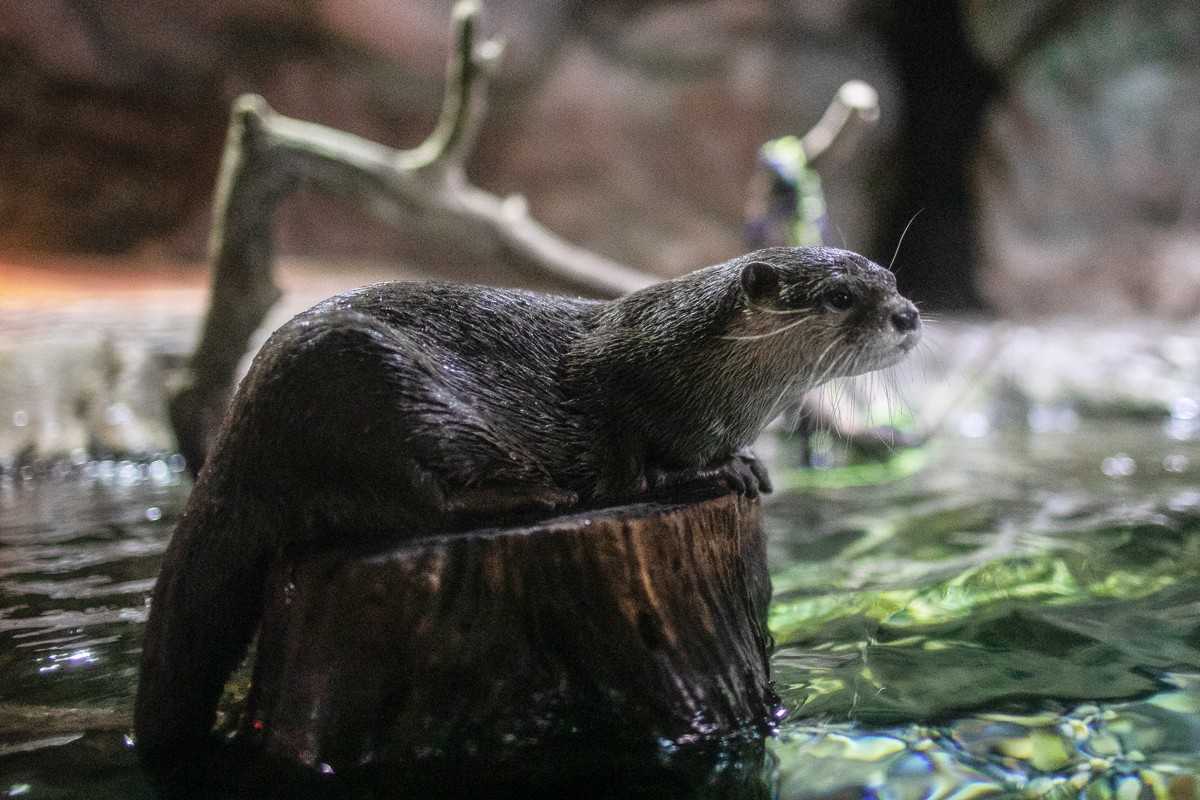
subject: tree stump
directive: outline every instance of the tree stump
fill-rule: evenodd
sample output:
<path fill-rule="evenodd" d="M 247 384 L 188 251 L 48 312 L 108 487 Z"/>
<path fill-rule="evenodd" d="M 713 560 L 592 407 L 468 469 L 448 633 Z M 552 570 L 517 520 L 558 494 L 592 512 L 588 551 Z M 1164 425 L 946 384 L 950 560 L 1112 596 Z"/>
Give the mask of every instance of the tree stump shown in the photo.
<path fill-rule="evenodd" d="M 769 635 L 765 624 L 770 591 L 758 502 L 734 495 L 708 496 L 692 503 L 646 503 L 565 516 L 530 525 L 411 540 L 381 550 L 330 549 L 290 554 L 272 572 L 243 734 L 272 760 L 317 771 L 336 772 L 365 768 L 421 772 L 435 760 L 485 770 L 490 779 L 519 777 L 554 753 L 566 758 L 614 744 L 650 752 L 668 741 L 675 744 L 714 740 L 770 722 L 778 704 L 769 682 Z"/>

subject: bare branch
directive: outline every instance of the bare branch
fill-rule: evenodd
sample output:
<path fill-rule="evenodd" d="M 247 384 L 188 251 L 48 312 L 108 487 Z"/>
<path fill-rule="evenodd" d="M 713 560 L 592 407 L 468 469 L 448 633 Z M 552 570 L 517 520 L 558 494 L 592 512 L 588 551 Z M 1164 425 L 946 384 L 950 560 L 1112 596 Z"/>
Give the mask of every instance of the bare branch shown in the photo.
<path fill-rule="evenodd" d="M 832 102 L 816 125 L 802 137 L 802 145 L 809 164 L 815 167 L 824 166 L 836 156 L 850 153 L 863 132 L 878 121 L 880 114 L 878 94 L 874 88 L 860 80 L 852 80 L 843 84 Z"/>
<path fill-rule="evenodd" d="M 650 285 L 656 278 L 565 242 L 531 218 L 522 197 L 515 196 L 503 199 L 467 183 L 459 165 L 448 159 L 456 157 L 456 146 L 450 140 L 440 151 L 446 159 L 426 163 L 409 155 L 423 150 L 424 145 L 404 153 L 338 130 L 276 114 L 258 97 L 254 102 L 273 170 L 328 192 L 366 202 L 368 210 L 388 221 L 398 223 L 401 216 L 419 216 L 466 234 L 474 233 L 489 237 L 498 245 L 497 256 L 519 269 L 557 276 L 587 293 L 614 297 Z M 410 160 L 423 165 L 414 169 L 397 166 Z M 455 128 L 461 137 L 468 126 L 464 121 Z"/>
<path fill-rule="evenodd" d="M 553 275 L 586 293 L 612 297 L 650 285 L 655 278 L 562 240 L 531 218 L 521 196 L 503 199 L 468 184 L 463 166 L 484 116 L 487 78 L 493 73 L 504 48 L 498 40 L 477 43 L 478 0 L 459 0 L 452 13 L 454 42 L 447 68 L 447 84 L 440 118 L 429 138 L 411 150 L 397 150 L 350 134 L 276 114 L 260 96 L 246 95 L 236 100 L 215 197 L 210 254 L 214 269 L 209 311 L 187 375 L 169 400 L 169 411 L 181 449 L 193 469 L 198 471 L 234 386 L 238 365 L 253 335 L 280 294 L 273 277 L 272 218 L 280 200 L 302 182 L 363 203 L 370 212 L 392 224 L 415 219 L 454 232 L 462 242 L 490 241 L 485 254 L 525 272 Z"/>
<path fill-rule="evenodd" d="M 498 40 L 477 41 L 479 0 L 458 0 L 452 12 L 453 44 L 448 62 L 446 90 L 438 123 L 429 137 L 414 149 L 398 150 L 344 132 L 277 114 L 257 95 L 244 95 L 236 101 L 217 188 L 210 252 L 214 273 L 209 311 L 186 377 L 169 400 L 171 418 L 183 453 L 192 469 L 198 471 L 235 385 L 238 365 L 253 335 L 280 294 L 273 277 L 271 222 L 280 200 L 301 183 L 360 202 L 370 213 L 392 224 L 409 223 L 452 235 L 477 255 L 532 274 L 551 275 L 585 293 L 613 298 L 652 284 L 656 278 L 563 240 L 531 218 L 523 196 L 498 197 L 470 184 L 463 167 L 484 117 L 487 83 L 504 49 Z M 814 160 L 878 111 L 874 91 L 858 81 L 846 84 L 817 127 L 804 138 L 805 151 Z"/>
<path fill-rule="evenodd" d="M 459 0 L 452 10 L 453 50 L 447 66 L 446 90 L 439 119 L 432 134 L 419 146 L 411 150 L 397 152 L 394 161 L 395 169 L 415 171 L 452 160 L 461 162 L 469 150 L 479 120 L 482 116 L 487 87 L 486 83 L 503 52 L 503 43 L 497 40 L 488 40 L 475 47 L 475 35 L 480 9 L 478 0 Z"/>

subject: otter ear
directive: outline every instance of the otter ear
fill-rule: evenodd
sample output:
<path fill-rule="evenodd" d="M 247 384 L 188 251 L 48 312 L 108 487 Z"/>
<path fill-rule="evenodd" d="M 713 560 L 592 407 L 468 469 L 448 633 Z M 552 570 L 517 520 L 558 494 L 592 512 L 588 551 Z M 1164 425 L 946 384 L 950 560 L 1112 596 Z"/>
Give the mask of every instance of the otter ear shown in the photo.
<path fill-rule="evenodd" d="M 774 298 L 778 295 L 780 283 L 779 276 L 775 267 L 765 262 L 757 261 L 747 264 L 741 271 L 741 286 L 748 297 L 755 302 L 760 302 Z"/>

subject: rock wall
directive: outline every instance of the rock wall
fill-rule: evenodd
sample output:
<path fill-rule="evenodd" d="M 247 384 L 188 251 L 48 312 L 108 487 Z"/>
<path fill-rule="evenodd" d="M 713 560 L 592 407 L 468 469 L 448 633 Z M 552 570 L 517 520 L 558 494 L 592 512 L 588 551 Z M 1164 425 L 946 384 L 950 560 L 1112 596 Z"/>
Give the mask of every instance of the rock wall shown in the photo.
<path fill-rule="evenodd" d="M 869 249 L 896 181 L 891 150 L 899 117 L 899 92 L 881 40 L 881 12 L 864 0 L 820 3 L 726 0 L 594 3 L 541 0 L 485 1 L 485 29 L 509 40 L 505 61 L 493 91 L 490 116 L 470 168 L 478 183 L 496 192 L 523 192 L 536 216 L 566 238 L 643 268 L 671 275 L 740 251 L 741 209 L 757 146 L 765 139 L 811 126 L 842 81 L 861 77 L 880 89 L 885 121 L 864 145 L 862 157 L 833 171 L 826 180 L 834 217 L 852 246 Z M 0 247 L 118 253 L 148 247 L 172 256 L 202 256 L 210 198 L 231 99 L 242 91 L 258 91 L 283 113 L 330 124 L 399 147 L 419 142 L 437 117 L 448 36 L 449 3 L 370 0 L 213 0 L 209 2 L 109 0 L 16 0 L 0 10 Z M 282 251 L 326 256 L 424 260 L 434 272 L 453 273 L 454 243 L 411 240 L 413 235 L 372 222 L 345 203 L 303 194 L 287 202 L 277 228 Z"/>
<path fill-rule="evenodd" d="M 535 215 L 564 237 L 619 260 L 666 275 L 722 259 L 741 250 L 741 214 L 756 149 L 764 139 L 810 127 L 842 80 L 862 77 L 880 89 L 884 118 L 853 158 L 825 175 L 832 219 L 848 245 L 886 262 L 907 219 L 923 208 L 897 263 L 903 288 L 931 304 L 963 309 L 983 298 L 1003 314 L 1142 312 L 1190 319 L 1200 311 L 1200 6 L 1192 0 L 1036 0 L 1027 3 L 951 0 L 928 4 L 746 0 L 613 0 L 485 0 L 485 32 L 503 34 L 509 44 L 470 171 L 485 189 L 525 194 Z M 210 201 L 230 102 L 241 91 L 258 91 L 283 113 L 330 124 L 399 147 L 420 142 L 437 117 L 448 36 L 449 0 L 214 0 L 208 2 L 109 0 L 15 0 L 0 7 L 0 249 L 125 253 L 138 249 L 169 257 L 203 257 Z M 284 203 L 277 229 L 281 252 L 336 260 L 402 260 L 433 274 L 520 283 L 531 279 L 469 261 L 452 240 L 373 222 L 348 203 L 302 193 Z"/>
<path fill-rule="evenodd" d="M 998 309 L 1029 314 L 1069 311 L 1088 314 L 1145 313 L 1191 319 L 1200 313 L 1200 6 L 1193 0 L 1131 0 L 1084 3 L 1055 0 L 1007 4 L 970 0 L 965 5 L 973 45 L 1001 80 L 1001 91 L 988 109 L 982 140 L 974 160 L 973 175 L 981 242 L 979 271 L 984 294 Z"/>

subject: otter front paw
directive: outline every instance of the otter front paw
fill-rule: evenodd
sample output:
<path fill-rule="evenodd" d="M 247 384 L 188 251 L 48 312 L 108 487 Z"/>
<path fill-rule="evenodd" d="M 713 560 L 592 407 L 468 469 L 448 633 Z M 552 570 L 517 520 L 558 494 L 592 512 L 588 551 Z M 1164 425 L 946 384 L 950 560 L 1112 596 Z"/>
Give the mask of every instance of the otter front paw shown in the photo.
<path fill-rule="evenodd" d="M 716 473 L 724 479 L 731 489 L 750 498 L 757 497 L 760 493 L 767 494 L 774 490 L 768 473 L 765 467 L 749 449 L 738 450 L 727 462 L 716 468 Z"/>

